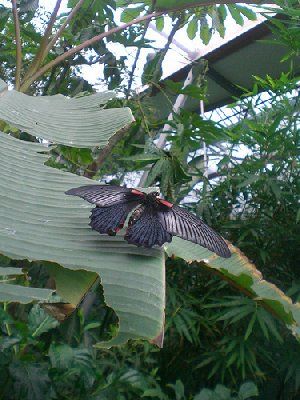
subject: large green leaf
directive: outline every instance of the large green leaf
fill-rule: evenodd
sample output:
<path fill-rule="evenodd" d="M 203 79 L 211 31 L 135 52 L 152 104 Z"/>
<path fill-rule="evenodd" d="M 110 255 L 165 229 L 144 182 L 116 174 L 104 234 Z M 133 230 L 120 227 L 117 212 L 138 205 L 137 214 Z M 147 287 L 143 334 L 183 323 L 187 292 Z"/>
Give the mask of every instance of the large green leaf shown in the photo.
<path fill-rule="evenodd" d="M 0 301 L 7 302 L 12 301 L 16 301 L 22 303 L 29 303 L 35 300 L 41 302 L 48 302 L 53 299 L 52 297 L 53 291 L 48 289 L 42 289 L 38 288 L 26 287 L 19 285 L 12 285 L 13 281 L 14 281 L 16 276 L 24 275 L 22 268 L 8 267 L 0 267 Z"/>
<path fill-rule="evenodd" d="M 22 270 L 22 268 L 8 267 L 0 267 L 0 276 L 9 276 L 22 275 L 24 274 Z"/>
<path fill-rule="evenodd" d="M 218 257 L 211 252 L 201 247 L 187 241 L 183 247 L 182 240 L 174 237 L 172 243 L 168 245 L 167 252 L 170 256 L 175 255 L 186 260 L 188 262 L 198 262 L 203 266 L 214 270 L 225 279 L 228 280 L 245 293 L 261 303 L 268 311 L 283 321 L 286 325 L 296 336 L 300 337 L 300 304 L 291 302 L 293 301 L 274 285 L 263 279 L 262 275 L 248 259 L 238 249 L 231 245 L 230 247 L 232 254 L 231 258 L 225 259 Z"/>
<path fill-rule="evenodd" d="M 14 259 L 45 260 L 51 261 L 70 269 L 96 272 L 101 278 L 106 302 L 117 314 L 120 326 L 118 335 L 108 345 L 121 344 L 131 338 L 155 339 L 163 329 L 164 309 L 164 255 L 162 250 L 152 250 L 140 249 L 125 242 L 121 236 L 112 237 L 100 235 L 90 229 L 88 224 L 91 205 L 78 198 L 66 196 L 64 193 L 67 189 L 93 182 L 87 179 L 43 165 L 47 158 L 47 148 L 39 144 L 20 141 L 0 132 L 0 168 L 3 172 L 0 182 L 0 253 Z M 15 301 L 19 300 L 18 289 L 15 285 Z M 14 285 L 8 285 L 13 290 Z M 8 300 L 13 300 L 11 295 Z"/>
<path fill-rule="evenodd" d="M 17 302 L 25 304 L 34 301 L 43 302 L 47 302 L 51 301 L 53 290 L 38 288 L 25 287 L 20 285 L 16 285 L 5 283 L 0 283 L 0 302 Z"/>
<path fill-rule="evenodd" d="M 48 96 L 31 96 L 12 90 L 8 91 L 5 82 L 0 80 L 0 119 L 14 126 L 35 136 L 57 143 L 83 148 L 96 146 L 103 147 L 108 144 L 109 139 L 118 131 L 130 125 L 134 121 L 130 108 L 116 108 L 104 109 L 105 104 L 114 97 L 114 92 L 109 92 L 97 93 L 92 95 L 70 99 L 62 95 Z"/>
<path fill-rule="evenodd" d="M 98 275 L 93 272 L 89 272 L 81 270 L 73 271 L 52 263 L 49 263 L 48 267 L 48 271 L 55 281 L 55 285 L 57 293 L 65 301 L 72 304 L 75 308 L 80 302 L 87 292 L 94 284 L 98 283 Z"/>

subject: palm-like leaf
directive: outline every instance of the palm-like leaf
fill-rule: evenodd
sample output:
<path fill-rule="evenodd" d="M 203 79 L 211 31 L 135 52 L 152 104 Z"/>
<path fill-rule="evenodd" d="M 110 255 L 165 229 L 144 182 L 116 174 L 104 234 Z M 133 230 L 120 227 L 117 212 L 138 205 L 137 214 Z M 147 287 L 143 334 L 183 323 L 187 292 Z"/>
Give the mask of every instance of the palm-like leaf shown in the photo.
<path fill-rule="evenodd" d="M 13 90 L 9 92 L 5 83 L 0 79 L 0 118 L 10 124 L 18 128 L 31 134 L 55 143 L 84 148 L 97 146 L 104 147 L 115 133 L 131 124 L 133 120 L 132 114 L 130 108 L 104 108 L 105 104 L 114 97 L 114 92 L 97 93 L 89 96 L 68 99 L 67 97 L 61 95 L 49 96 L 30 96 Z"/>
<path fill-rule="evenodd" d="M 86 270 L 96 272 L 101 278 L 105 294 L 106 303 L 114 309 L 120 320 L 119 336 L 112 343 L 119 343 L 135 337 L 155 338 L 161 331 L 163 322 L 164 296 L 164 256 L 162 250 L 143 250 L 127 244 L 121 236 L 114 237 L 102 236 L 91 230 L 88 225 L 90 210 L 90 205 L 80 199 L 67 197 L 64 193 L 67 189 L 89 183 L 90 180 L 46 166 L 47 155 L 38 153 L 47 149 L 42 145 L 19 141 L 0 132 L 0 169 L 5 172 L 0 181 L 0 252 L 14 259 L 45 260 L 55 262 L 65 267 L 76 270 Z M 16 301 L 19 301 L 16 289 Z"/>

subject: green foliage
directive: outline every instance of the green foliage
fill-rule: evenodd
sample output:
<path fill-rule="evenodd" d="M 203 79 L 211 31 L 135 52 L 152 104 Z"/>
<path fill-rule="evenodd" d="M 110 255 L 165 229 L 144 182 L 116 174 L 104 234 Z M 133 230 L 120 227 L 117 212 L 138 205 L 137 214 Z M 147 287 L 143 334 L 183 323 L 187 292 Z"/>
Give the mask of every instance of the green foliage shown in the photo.
<path fill-rule="evenodd" d="M 256 357 L 262 371 L 270 376 L 279 374 L 276 366 L 281 359 L 282 379 L 286 379 L 286 385 L 295 385 L 293 377 L 298 366 L 297 359 L 291 364 L 287 346 L 293 354 L 295 343 L 288 337 L 284 347 L 272 338 L 265 339 L 260 328 L 254 329 L 245 346 L 243 334 L 247 328 L 249 317 L 236 322 L 228 323 L 221 318 L 224 313 L 217 300 L 230 290 L 227 284 L 213 277 L 195 265 L 188 267 L 180 259 L 168 260 L 167 269 L 168 295 L 167 299 L 166 332 L 165 348 L 161 351 L 146 343 L 129 344 L 119 349 L 94 351 L 91 346 L 99 340 L 107 328 L 114 329 L 112 325 L 113 319 L 103 309 L 103 304 L 97 302 L 86 320 L 81 313 L 75 314 L 58 329 L 47 323 L 47 314 L 43 314 L 37 306 L 33 306 L 29 313 L 37 319 L 44 315 L 44 325 L 38 320 L 35 326 L 45 326 L 44 330 L 40 337 L 34 336 L 36 328 L 28 329 L 25 320 L 27 312 L 14 317 L 2 309 L 1 315 L 3 338 L 1 342 L 1 360 L 6 361 L 1 367 L 1 375 L 5 382 L 6 393 L 15 393 L 13 388 L 18 387 L 14 400 L 25 398 L 30 389 L 47 398 L 49 391 L 59 399 L 65 399 L 72 395 L 75 399 L 102 398 L 122 400 L 125 393 L 129 399 L 143 396 L 170 400 L 175 398 L 182 399 L 194 399 L 203 388 L 217 383 L 222 375 L 220 369 L 208 380 L 208 374 L 214 365 L 204 368 L 197 368 L 206 356 L 211 358 L 220 351 L 220 361 L 228 361 L 229 357 L 223 357 L 226 353 L 235 358 L 223 374 L 225 385 L 236 389 L 244 380 L 257 379 L 257 369 L 253 374 L 248 366 L 251 360 L 249 351 L 255 349 Z M 236 304 L 243 304 L 251 301 L 235 295 L 235 304 L 230 307 L 227 302 L 225 310 L 237 308 Z M 39 376 L 29 383 L 22 379 L 25 372 L 30 375 L 34 373 Z M 244 358 L 246 365 L 244 378 L 238 366 Z M 287 361 L 286 366 L 282 362 L 284 355 Z M 232 374 L 227 373 L 227 369 L 232 370 Z M 244 355 L 241 347 L 244 343 Z M 239 341 L 237 334 L 242 334 Z"/>
<path fill-rule="evenodd" d="M 219 314 L 218 321 L 224 321 L 224 329 L 228 326 L 236 323 L 244 319 L 245 319 L 249 322 L 245 327 L 245 331 L 244 340 L 246 341 L 255 330 L 255 328 L 262 331 L 265 338 L 269 340 L 271 335 L 272 337 L 282 343 L 282 340 L 274 322 L 267 311 L 251 300 L 246 298 L 242 298 L 238 296 L 233 296 L 225 297 L 217 303 L 208 304 L 206 307 L 217 309 L 226 309 Z M 258 327 L 254 324 L 260 325 Z M 229 300 L 225 301 L 226 298 Z"/>
<path fill-rule="evenodd" d="M 99 288 L 88 295 L 69 318 L 60 324 L 39 305 L 5 303 L 0 309 L 0 392 L 4 400 L 34 399 L 115 400 L 146 398 L 169 400 L 246 399 L 259 395 L 262 400 L 297 400 L 300 391 L 299 343 L 270 312 L 277 300 L 270 300 L 267 310 L 261 298 L 251 299 L 221 280 L 217 269 L 205 270 L 205 264 L 189 263 L 171 256 L 166 263 L 167 288 L 165 346 L 160 351 L 153 345 L 139 341 L 128 343 L 120 348 L 95 350 L 92 346 L 115 335 L 118 328 L 116 316 L 105 304 Z M 297 85 L 292 72 L 277 79 L 270 76 L 256 78 L 256 85 L 232 106 L 243 110 L 243 117 L 230 126 L 204 119 L 184 109 L 173 116 L 167 136 L 167 149 L 157 149 L 154 143 L 159 134 L 158 129 L 167 121 L 158 121 L 143 109 L 143 102 L 136 98 L 128 101 L 137 121 L 113 148 L 103 164 L 97 164 L 101 151 L 57 146 L 48 165 L 81 175 L 90 173 L 94 178 L 124 184 L 136 171 L 149 170 L 148 180 L 160 185 L 164 194 L 198 214 L 239 247 L 259 266 L 265 277 L 279 286 L 295 301 L 299 300 L 299 271 L 296 266 L 299 221 L 297 181 L 299 177 L 297 144 L 299 137 L 299 103 L 295 93 Z M 91 92 L 93 88 L 79 76 L 79 66 L 89 64 L 104 64 L 104 72 L 100 82 L 123 91 L 128 74 L 125 60 L 118 57 L 101 41 L 91 46 L 89 53 L 81 53 L 58 66 L 31 87 L 31 94 L 62 94 L 72 96 L 81 91 Z M 113 18 L 114 3 L 87 0 L 44 62 L 115 25 Z M 241 26 L 245 18 L 254 19 L 253 10 L 235 4 L 199 8 L 186 11 L 185 26 L 191 39 L 199 37 L 207 44 L 214 32 L 224 35 L 224 22 L 229 15 Z M 48 299 L 52 296 L 51 281 L 46 264 L 1 259 L 1 285 L 22 295 L 22 288 L 30 291 L 29 299 L 37 295 L 33 286 L 43 287 Z M 299 54 L 299 11 L 294 1 L 289 1 L 280 7 L 287 20 L 270 19 L 278 43 L 287 47 L 286 59 Z M 14 27 L 10 9 L 0 5 L 0 76 L 10 83 L 14 81 L 15 61 Z M 32 12 L 24 9 L 20 16 L 23 51 L 26 56 L 23 61 L 24 72 L 37 52 L 37 43 L 41 41 L 41 33 L 35 29 Z M 110 37 L 109 41 L 139 48 L 152 47 L 144 37 L 144 27 L 135 27 Z M 205 87 L 194 84 L 184 88 L 179 84 L 173 84 L 172 91 L 200 100 L 205 99 Z M 133 1 L 122 17 L 124 21 L 148 11 L 153 3 Z M 203 154 L 203 141 L 207 146 L 209 160 L 214 159 L 218 165 L 216 173 L 207 176 Z M 17 170 L 13 151 L 3 164 L 3 171 L 10 169 L 15 177 L 24 168 L 25 160 Z M 5 132 L 27 141 L 37 140 L 4 124 Z M 35 1 L 21 1 L 21 7 L 35 7 Z M 160 31 L 164 26 L 164 16 L 155 21 Z M 157 64 L 153 61 L 148 82 L 152 80 Z M 171 6 L 168 1 L 155 2 L 157 7 Z M 58 16 L 55 28 L 59 27 L 66 15 Z M 269 100 L 263 103 L 259 94 L 262 90 Z M 114 104 L 123 105 L 123 100 L 117 99 Z M 26 217 L 21 209 L 19 221 Z M 68 6 L 74 6 L 78 1 L 70 1 Z M 68 279 L 55 277 L 61 283 Z M 25 201 L 18 196 L 18 205 Z M 63 305 L 54 303 L 58 310 Z M 186 196 L 192 194 L 192 203 Z M 153 273 L 150 265 L 146 272 Z"/>
<path fill-rule="evenodd" d="M 280 19 L 270 17 L 269 12 L 279 12 L 270 6 L 264 16 L 269 20 L 270 28 L 275 35 L 275 39 L 271 42 L 277 44 L 281 46 L 285 46 L 287 52 L 282 61 L 291 60 L 295 57 L 299 56 L 300 46 L 300 35 L 298 27 L 299 25 L 299 4 L 294 0 L 288 0 L 284 2 L 278 1 L 276 3 L 280 10 L 280 15 L 284 17 Z"/>
<path fill-rule="evenodd" d="M 15 398 L 19 399 L 38 400 L 42 398 L 47 400 L 52 398 L 50 383 L 46 364 L 30 364 L 26 362 L 16 361 L 10 365 L 9 370 L 10 375 L 13 377 L 13 386 L 14 394 Z"/>
<path fill-rule="evenodd" d="M 285 274 L 293 273 L 295 267 L 297 227 L 297 179 L 298 175 L 297 164 L 297 140 L 298 134 L 297 119 L 298 102 L 293 97 L 293 84 L 289 82 L 284 93 L 287 77 L 283 75 L 277 83 L 269 78 L 263 80 L 259 78 L 253 94 L 257 93 L 257 87 L 268 89 L 270 96 L 270 103 L 257 114 L 254 109 L 256 100 L 250 97 L 242 101 L 243 106 L 248 107 L 249 117 L 230 129 L 233 140 L 232 154 L 236 145 L 245 145 L 249 152 L 242 162 L 234 157 L 230 157 L 230 165 L 226 157 L 220 161 L 220 174 L 227 178 L 211 192 L 211 200 L 214 205 L 214 213 L 222 213 L 224 220 L 224 226 L 231 232 L 234 242 L 251 257 L 256 260 L 265 273 L 271 272 L 276 282 L 276 275 L 285 269 Z M 230 214 L 234 208 L 234 219 Z"/>
<path fill-rule="evenodd" d="M 37 338 L 38 337 L 42 334 L 49 331 L 51 329 L 52 329 L 56 328 L 59 324 L 59 322 L 48 314 L 38 305 L 34 305 L 31 309 L 29 314 L 28 315 L 28 329 L 33 338 Z"/>
<path fill-rule="evenodd" d="M 254 397 L 258 396 L 258 390 L 256 386 L 253 382 L 247 382 L 242 384 L 237 394 L 232 396 L 231 390 L 222 385 L 217 385 L 214 390 L 202 389 L 200 393 L 194 397 L 194 400 L 245 400 Z"/>
<path fill-rule="evenodd" d="M 231 15 L 237 24 L 242 25 L 244 24 L 244 18 L 251 20 L 256 20 L 256 15 L 249 7 L 234 4 L 224 5 L 208 5 L 205 3 L 201 8 L 201 2 L 195 1 L 193 7 L 193 2 L 182 0 L 176 2 L 165 0 L 155 2 L 153 5 L 151 1 L 125 1 L 118 1 L 119 6 L 131 6 L 126 8 L 122 11 L 121 18 L 121 22 L 128 22 L 139 16 L 144 14 L 146 10 L 168 10 L 172 11 L 175 7 L 175 11 L 185 8 L 186 28 L 187 34 L 190 40 L 194 39 L 199 35 L 204 44 L 208 44 L 214 32 L 218 32 L 221 37 L 223 38 L 225 34 L 225 22 L 228 15 Z M 160 17 L 160 21 L 158 24 L 158 30 L 162 30 L 163 18 L 165 17 Z M 140 4 L 137 6 L 131 7 L 135 4 Z"/>

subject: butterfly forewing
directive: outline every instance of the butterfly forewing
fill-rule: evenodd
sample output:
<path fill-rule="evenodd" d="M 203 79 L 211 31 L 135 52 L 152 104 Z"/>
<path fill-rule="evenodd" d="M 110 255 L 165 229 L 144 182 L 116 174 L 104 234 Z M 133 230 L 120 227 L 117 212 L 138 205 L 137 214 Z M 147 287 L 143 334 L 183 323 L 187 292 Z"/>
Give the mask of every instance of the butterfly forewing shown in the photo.
<path fill-rule="evenodd" d="M 201 220 L 184 209 L 175 205 L 169 208 L 170 209 L 158 213 L 160 222 L 165 229 L 172 235 L 178 236 L 184 239 L 200 245 L 214 252 L 220 256 L 226 258 L 230 257 L 231 254 L 226 243 L 223 238 Z"/>
<path fill-rule="evenodd" d="M 143 193 L 133 189 L 110 185 L 88 185 L 68 190 L 65 194 L 71 195 L 78 196 L 82 198 L 91 203 L 101 207 L 106 207 L 110 206 L 114 204 L 120 204 L 128 202 L 139 201 L 144 197 Z"/>

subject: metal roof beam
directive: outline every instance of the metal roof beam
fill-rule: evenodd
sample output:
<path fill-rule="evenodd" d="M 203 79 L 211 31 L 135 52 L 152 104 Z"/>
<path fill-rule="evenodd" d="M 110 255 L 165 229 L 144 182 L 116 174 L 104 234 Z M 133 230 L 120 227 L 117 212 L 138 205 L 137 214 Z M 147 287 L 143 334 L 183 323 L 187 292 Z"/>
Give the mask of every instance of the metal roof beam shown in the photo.
<path fill-rule="evenodd" d="M 211 79 L 228 92 L 233 96 L 238 97 L 242 95 L 244 93 L 242 89 L 240 89 L 237 87 L 230 81 L 221 74 L 215 70 L 212 66 L 209 66 L 208 69 L 207 74 L 210 79 Z"/>

